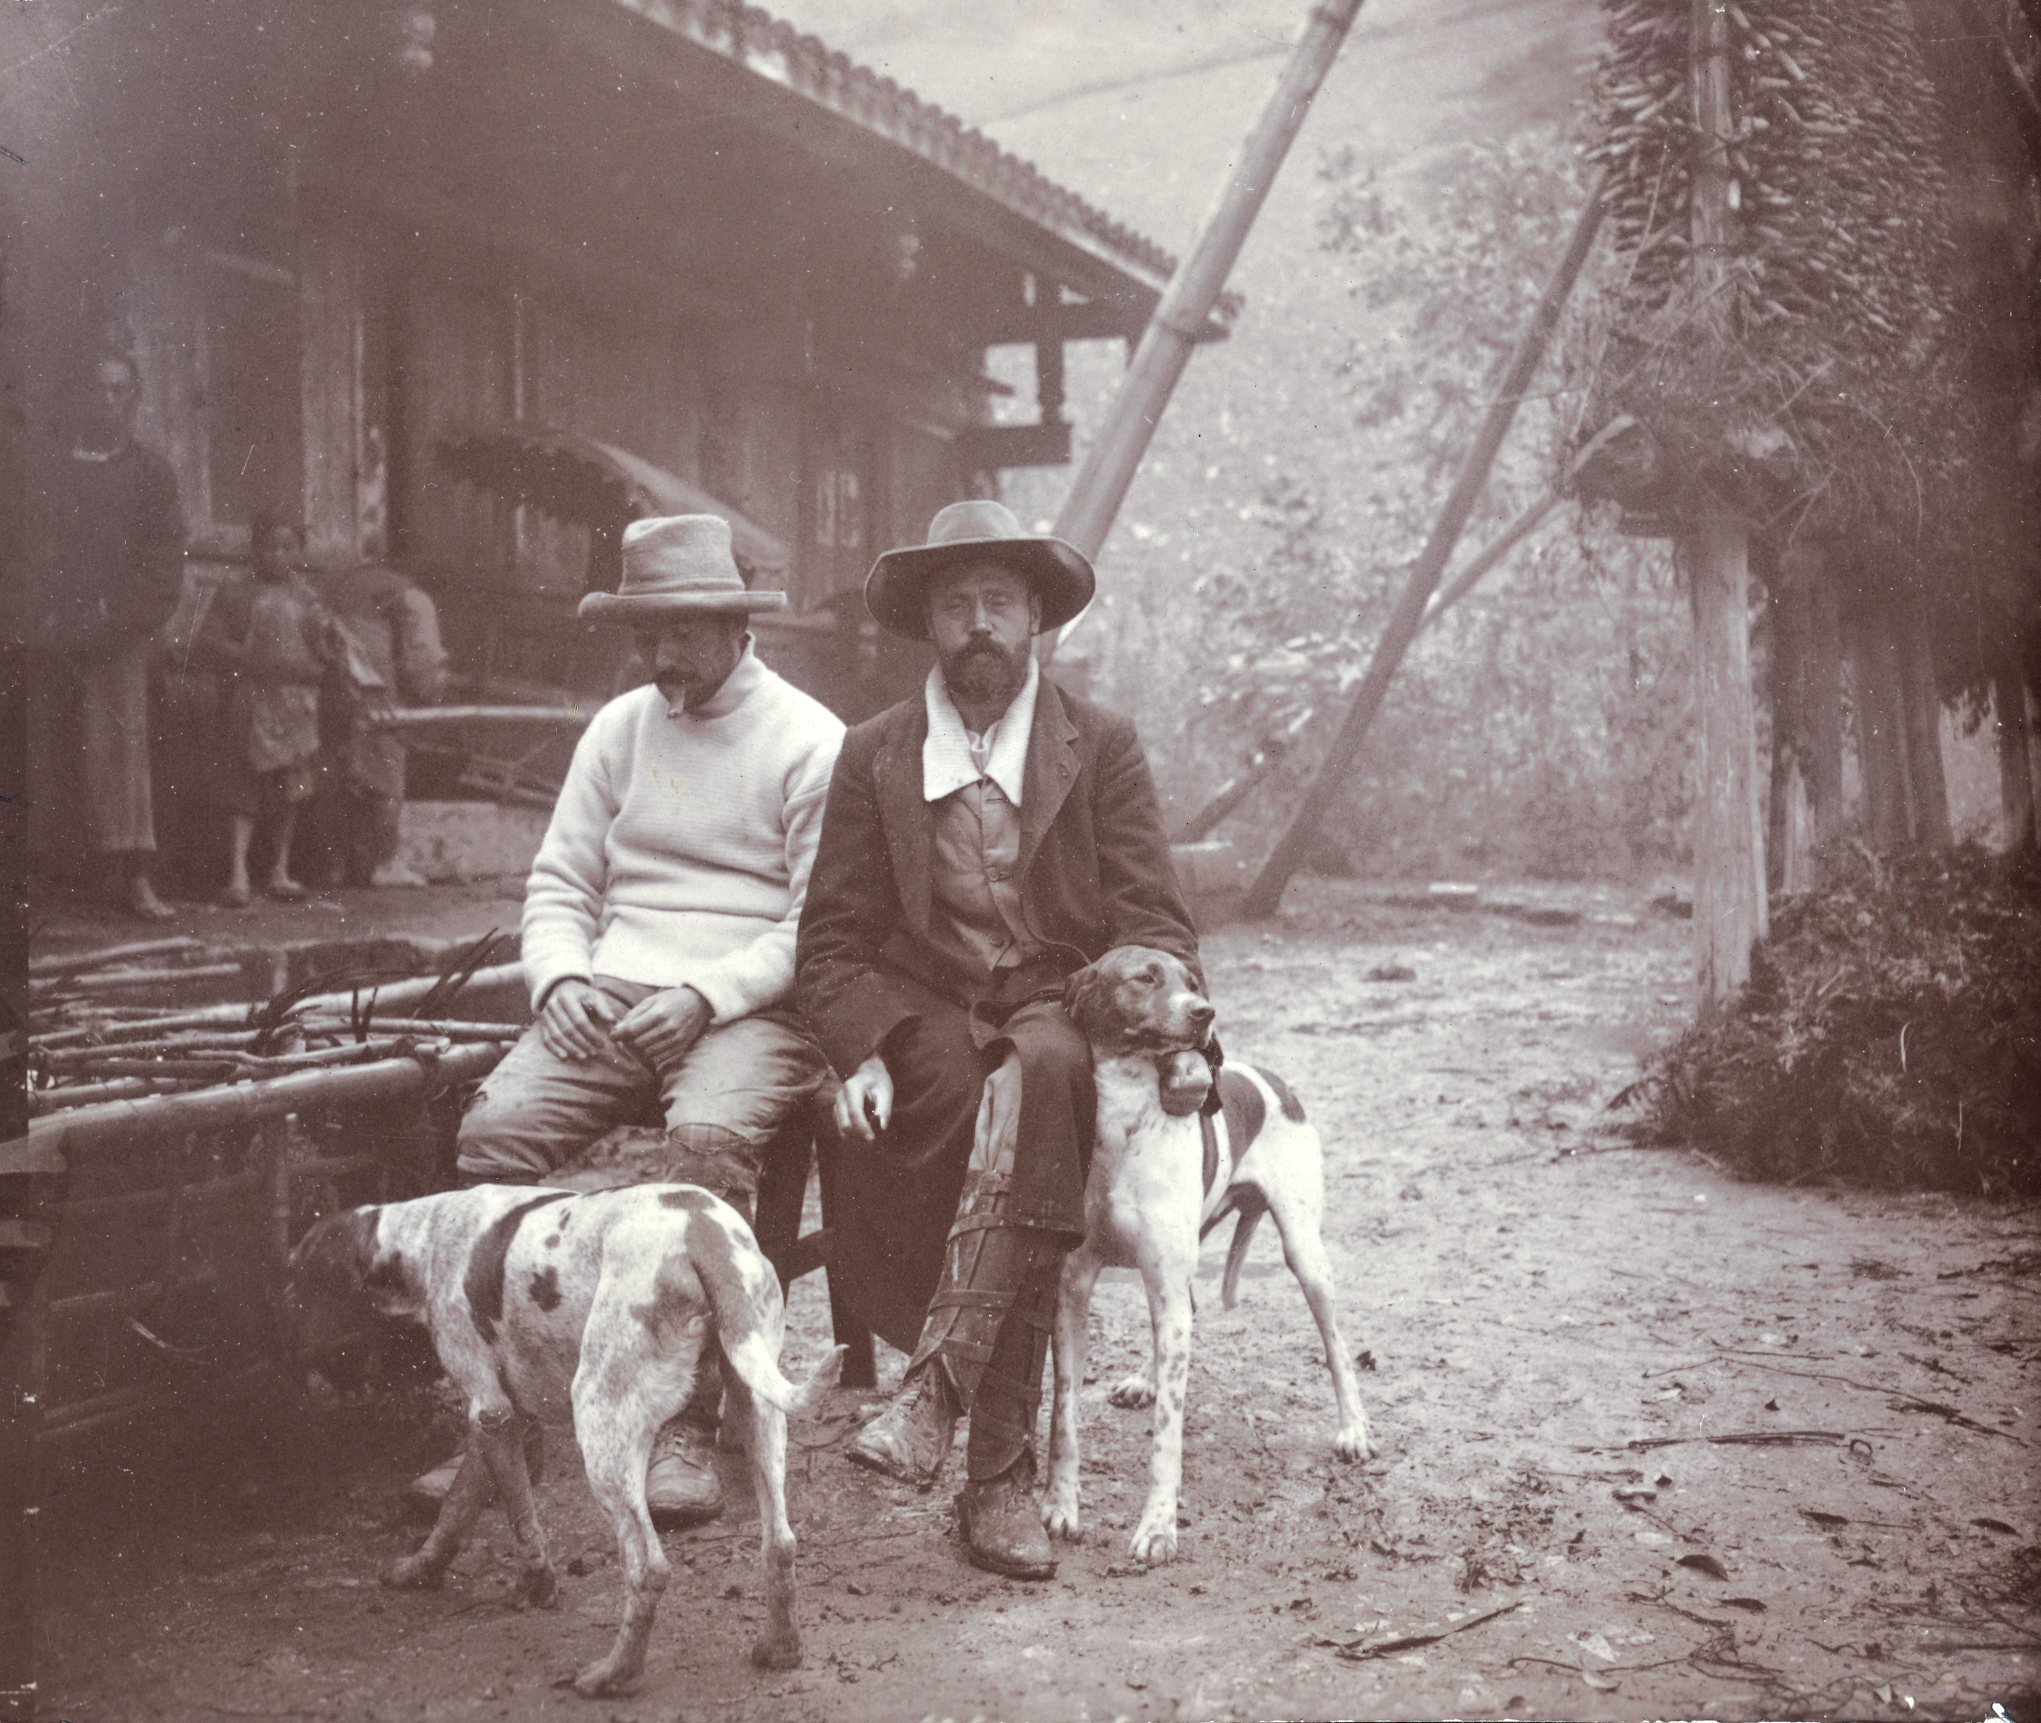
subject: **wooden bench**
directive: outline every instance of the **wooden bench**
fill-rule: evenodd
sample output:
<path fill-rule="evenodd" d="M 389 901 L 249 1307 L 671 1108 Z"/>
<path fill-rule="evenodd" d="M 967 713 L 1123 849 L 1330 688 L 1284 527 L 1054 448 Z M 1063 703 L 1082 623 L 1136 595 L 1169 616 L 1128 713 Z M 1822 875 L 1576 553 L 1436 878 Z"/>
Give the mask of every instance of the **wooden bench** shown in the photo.
<path fill-rule="evenodd" d="M 764 1155 L 756 1204 L 754 1229 L 762 1249 L 778 1271 L 783 1289 L 806 1274 L 831 1266 L 831 1218 L 837 1206 L 839 1168 L 837 1135 L 832 1116 L 833 1091 L 827 1091 L 790 1114 Z M 867 1388 L 877 1385 L 872 1335 L 857 1320 L 831 1274 L 829 1294 L 835 1342 L 847 1347 L 841 1379 L 843 1386 Z M 804 1235 L 800 1230 L 811 1166 L 819 1173 L 822 1226 Z"/>

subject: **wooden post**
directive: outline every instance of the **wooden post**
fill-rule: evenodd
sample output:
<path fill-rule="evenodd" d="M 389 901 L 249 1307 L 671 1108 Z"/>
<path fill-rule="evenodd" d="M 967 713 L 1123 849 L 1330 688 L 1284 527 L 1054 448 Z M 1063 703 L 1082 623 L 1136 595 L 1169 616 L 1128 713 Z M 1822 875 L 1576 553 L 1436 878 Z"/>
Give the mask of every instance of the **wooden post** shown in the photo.
<path fill-rule="evenodd" d="M 1566 301 L 1592 247 L 1603 213 L 1603 180 L 1598 178 L 1570 237 L 1567 248 L 1519 342 L 1430 537 L 1420 553 L 1344 721 L 1292 821 L 1247 892 L 1239 913 L 1248 920 L 1273 915 L 1288 881 L 1300 865 L 1381 704 L 1390 681 L 1425 620 L 1428 603 L 1488 477 L 1495 458 L 1542 358 Z"/>
<path fill-rule="evenodd" d="M 1696 965 L 1701 1019 L 1715 1016 L 1748 979 L 1751 947 L 1768 929 L 1748 634 L 1748 535 L 1746 523 L 1724 501 L 1708 493 L 1703 482 L 1680 546 L 1689 577 L 1694 624 L 1699 783 L 1694 818 Z M 1697 136 L 1691 179 L 1692 292 L 1697 320 L 1726 345 L 1731 338 L 1725 282 L 1735 229 L 1729 199 L 1732 116 L 1727 0 L 1692 0 L 1690 47 L 1693 107 Z"/>
<path fill-rule="evenodd" d="M 1933 646 L 1924 602 L 1911 595 L 1899 611 L 1895 642 L 1898 664 L 1904 742 L 1910 800 L 1910 837 L 1917 846 L 1946 849 L 1952 841 L 1940 737 L 1940 701 L 1933 660 Z"/>
<path fill-rule="evenodd" d="M 1695 631 L 1698 785 L 1694 818 L 1696 971 L 1703 1021 L 1715 1015 L 1749 979 L 1751 946 L 1766 935 L 1768 925 L 1755 746 L 1749 649 L 1747 529 L 1740 518 L 1723 506 L 1704 507 L 1684 543 Z"/>
<path fill-rule="evenodd" d="M 1843 784 L 1843 720 L 1842 633 L 1836 591 L 1822 547 L 1812 545 L 1783 552 L 1779 563 L 1785 578 L 1801 582 L 1805 596 L 1801 665 L 1804 754 L 1801 761 L 1812 818 L 1812 859 L 1815 884 L 1828 873 L 1842 844 L 1846 814 Z"/>
<path fill-rule="evenodd" d="M 1881 592 L 1865 594 L 1852 617 L 1852 653 L 1858 752 L 1864 787 L 1864 825 L 1867 844 L 1878 854 L 1895 854 L 1907 848 L 1911 832 L 1898 657 L 1893 641 L 1888 599 Z"/>
<path fill-rule="evenodd" d="M 2002 661 L 1993 678 L 1994 730 L 2000 775 L 2002 810 L 2008 851 L 2035 847 L 2037 841 L 2036 806 L 2031 755 L 2032 743 L 2026 689 L 2016 664 Z"/>
<path fill-rule="evenodd" d="M 1773 894 L 1803 891 L 1809 882 L 1804 759 L 1807 752 L 1806 655 L 1808 597 L 1804 582 L 1787 576 L 1780 560 L 1774 563 L 1768 589 L 1771 644 L 1768 672 L 1770 715 L 1770 771 L 1765 852 L 1767 890 Z"/>

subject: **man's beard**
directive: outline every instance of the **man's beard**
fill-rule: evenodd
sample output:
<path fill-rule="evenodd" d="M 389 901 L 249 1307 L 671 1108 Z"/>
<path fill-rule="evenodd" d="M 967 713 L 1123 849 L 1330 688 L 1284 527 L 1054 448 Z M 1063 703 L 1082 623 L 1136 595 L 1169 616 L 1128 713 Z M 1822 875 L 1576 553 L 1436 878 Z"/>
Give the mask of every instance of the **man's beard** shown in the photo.
<path fill-rule="evenodd" d="M 991 639 L 973 639 L 942 662 L 943 679 L 953 698 L 977 706 L 998 705 L 1003 711 L 1025 684 L 1029 655 L 1026 646 L 1011 653 Z"/>

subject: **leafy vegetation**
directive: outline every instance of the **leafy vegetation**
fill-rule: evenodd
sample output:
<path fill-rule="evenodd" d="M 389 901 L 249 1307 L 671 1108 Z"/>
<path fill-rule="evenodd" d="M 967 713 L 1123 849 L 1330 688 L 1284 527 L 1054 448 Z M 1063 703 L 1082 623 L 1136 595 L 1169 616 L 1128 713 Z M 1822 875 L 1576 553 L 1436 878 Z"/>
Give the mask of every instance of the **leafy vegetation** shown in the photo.
<path fill-rule="evenodd" d="M 1259 533 L 1252 559 L 1203 573 L 1192 587 L 1221 658 L 1192 729 L 1214 750 L 1237 754 L 1291 733 L 1307 710 L 1319 716 L 1282 767 L 1273 799 L 1287 804 L 1316 765 L 1317 745 L 1362 672 L 1513 346 L 1587 197 L 1572 140 L 1554 127 L 1454 150 L 1420 180 L 1367 173 L 1339 152 L 1322 162 L 1321 251 L 1350 274 L 1351 325 L 1333 350 L 1347 413 L 1319 467 L 1305 448 L 1283 448 L 1251 511 Z M 1473 596 L 1430 627 L 1405 665 L 1313 861 L 1323 871 L 1501 870 L 1577 878 L 1678 861 L 1688 790 L 1684 730 L 1690 693 L 1681 605 L 1662 546 L 1620 535 L 1600 516 L 1582 514 L 1527 541 Z M 1456 559 L 1463 564 L 1513 516 L 1542 497 L 1578 425 L 1579 392 L 1548 384 L 1525 407 Z M 1591 363 L 1582 323 L 1547 375 L 1580 376 Z"/>
<path fill-rule="evenodd" d="M 1889 866 L 1868 863 L 1821 892 L 1782 905 L 1745 994 L 1712 1026 L 1693 1028 L 1655 1058 L 1643 1081 L 1626 1093 L 1643 1104 L 1646 1136 L 1700 1148 L 1747 1177 L 1792 1180 L 1830 1176 L 1861 1184 L 2024 1196 L 2041 1190 L 2041 871 L 2031 856 L 1997 857 L 1970 846 Z"/>

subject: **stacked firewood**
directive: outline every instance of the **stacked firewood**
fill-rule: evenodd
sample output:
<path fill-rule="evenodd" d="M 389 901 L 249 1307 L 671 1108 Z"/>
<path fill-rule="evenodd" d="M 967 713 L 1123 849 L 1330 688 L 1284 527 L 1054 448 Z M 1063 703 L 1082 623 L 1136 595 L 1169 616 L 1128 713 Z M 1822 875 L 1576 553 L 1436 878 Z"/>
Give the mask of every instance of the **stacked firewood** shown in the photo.
<path fill-rule="evenodd" d="M 189 1007 L 120 1003 L 138 993 L 165 993 L 182 983 L 242 974 L 241 962 L 216 962 L 197 939 L 167 939 L 31 960 L 28 1054 L 30 1116 L 100 1103 L 213 1087 L 446 1050 L 459 1043 L 516 1041 L 520 1026 L 462 1020 L 450 1011 L 454 997 L 496 946 L 494 933 L 464 951 L 436 982 L 370 974 L 325 976 L 257 1003 Z"/>

